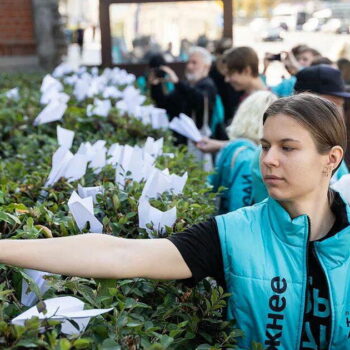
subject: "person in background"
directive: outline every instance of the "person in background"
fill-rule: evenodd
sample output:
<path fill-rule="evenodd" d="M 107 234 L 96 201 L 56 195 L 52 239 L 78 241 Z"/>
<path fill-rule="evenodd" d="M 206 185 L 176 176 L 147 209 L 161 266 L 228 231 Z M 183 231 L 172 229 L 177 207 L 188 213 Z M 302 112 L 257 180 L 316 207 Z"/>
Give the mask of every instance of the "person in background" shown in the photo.
<path fill-rule="evenodd" d="M 150 56 L 148 64 L 148 70 L 142 75 L 138 77 L 136 82 L 138 87 L 144 95 L 150 95 L 150 81 L 152 78 L 152 74 L 159 78 L 165 78 L 166 73 L 159 68 L 167 63 L 164 57 L 161 53 L 155 53 Z M 171 92 L 174 88 L 174 83 L 163 80 L 161 82 L 163 91 L 167 94 Z"/>
<path fill-rule="evenodd" d="M 238 47 L 226 51 L 222 59 L 222 71 L 225 75 L 225 81 L 231 85 L 236 91 L 243 92 L 239 102 L 240 104 L 252 94 L 258 91 L 267 91 L 266 87 L 259 76 L 259 61 L 256 53 L 251 47 Z M 215 136 L 211 136 L 211 138 L 205 138 L 195 146 L 199 149 L 206 153 L 215 153 L 225 146 L 227 142 L 223 142 L 219 139 L 215 138 Z"/>
<path fill-rule="evenodd" d="M 295 75 L 301 70 L 306 67 L 310 66 L 315 59 L 321 57 L 321 54 L 316 50 L 312 48 L 305 45 L 298 45 L 289 52 L 283 52 L 277 56 L 270 53 L 266 53 L 264 60 L 264 68 L 263 75 L 266 81 L 266 72 L 271 62 L 276 59 L 280 60 L 284 65 L 286 69 L 291 76 L 288 78 L 284 78 L 278 85 L 270 87 L 271 91 L 279 97 L 283 97 L 290 96 L 294 94 L 294 87 L 296 80 Z"/>
<path fill-rule="evenodd" d="M 218 93 L 221 98 L 223 104 L 225 125 L 229 125 L 237 109 L 243 94 L 244 94 L 244 91 L 236 91 L 231 84 L 225 81 L 225 75 L 223 74 L 222 59 L 224 52 L 228 50 L 232 47 L 232 40 L 228 38 L 221 40 L 215 44 L 215 49 L 214 53 L 216 58 L 213 62 L 210 70 L 209 75 L 212 79 L 217 87 Z"/>
<path fill-rule="evenodd" d="M 215 152 L 220 151 L 216 158 L 215 165 L 215 171 L 208 179 L 215 193 L 222 185 L 226 188 L 219 196 L 220 202 L 218 212 L 222 214 L 253 204 L 252 195 L 252 173 L 251 175 L 252 162 L 262 136 L 263 126 L 262 118 L 265 111 L 277 98 L 274 94 L 269 91 L 258 91 L 253 93 L 242 102 L 239 107 L 231 124 L 227 129 L 227 131 L 230 141 L 223 141 L 205 138 L 200 142 L 196 144 L 199 149 L 204 152 Z"/>
<path fill-rule="evenodd" d="M 188 39 L 182 39 L 180 45 L 180 53 L 178 59 L 180 61 L 188 61 L 189 56 L 189 52 L 192 45 Z"/>
<path fill-rule="evenodd" d="M 82 56 L 84 47 L 84 30 L 80 24 L 79 22 L 78 27 L 76 30 L 76 40 L 79 47 L 80 56 Z"/>
<path fill-rule="evenodd" d="M 159 78 L 152 71 L 149 77 L 151 85 L 151 95 L 157 107 L 166 109 L 167 113 L 170 118 L 177 117 L 181 112 L 193 118 L 198 128 L 201 129 L 204 124 L 204 116 L 208 115 L 208 122 L 211 126 L 211 118 L 213 114 L 217 94 L 217 90 L 213 81 L 208 75 L 212 59 L 210 54 L 206 49 L 199 47 L 193 47 L 190 51 L 188 60 L 185 70 L 185 80 L 180 80 L 176 73 L 168 66 L 161 66 L 160 69 L 165 72 L 166 78 Z M 211 131 L 214 137 L 220 139 L 228 139 L 222 123 L 217 123 Z M 164 92 L 162 85 L 163 81 L 168 81 L 174 84 L 174 89 L 169 93 Z M 181 143 L 185 143 L 185 138 L 177 137 Z"/>
<path fill-rule="evenodd" d="M 350 169 L 350 98 L 346 98 L 348 99 L 345 99 L 344 110 L 345 121 L 347 126 L 347 131 L 348 139 L 347 137 L 348 142 L 348 146 L 347 150 L 345 154 L 345 161 L 348 168 Z"/>
<path fill-rule="evenodd" d="M 316 57 L 312 62 L 310 66 L 314 66 L 318 65 L 323 64 L 331 66 L 335 68 L 337 68 L 336 64 L 331 60 L 328 57 L 322 56 L 318 57 Z"/>
<path fill-rule="evenodd" d="M 266 86 L 259 75 L 259 61 L 257 53 L 250 47 L 241 47 L 232 48 L 225 53 L 222 61 L 223 67 L 223 73 L 225 76 L 225 81 L 231 84 L 234 89 L 243 93 L 240 99 L 241 102 L 252 93 L 261 90 L 267 90 Z"/>
<path fill-rule="evenodd" d="M 296 76 L 295 93 L 310 92 L 320 96 L 335 104 L 340 114 L 344 117 L 344 107 L 345 99 L 350 99 L 350 93 L 345 91 L 344 83 L 339 70 L 328 65 L 318 65 L 305 68 L 299 72 Z M 253 199 L 255 203 L 257 203 L 263 200 L 268 196 L 268 192 L 262 178 L 261 170 L 259 166 L 260 149 L 256 154 L 253 163 L 252 173 L 253 179 Z M 344 175 L 350 173 L 344 161 L 340 165 L 338 170 L 333 175 L 331 181 L 332 183 L 340 179 Z"/>
<path fill-rule="evenodd" d="M 175 60 L 175 55 L 174 57 L 172 50 L 173 52 L 173 46 L 172 42 L 169 42 L 167 46 L 167 48 L 163 55 L 164 55 L 165 60 L 167 63 L 174 62 Z"/>
<path fill-rule="evenodd" d="M 350 60 L 349 60 L 345 58 L 341 58 L 337 61 L 337 65 L 339 69 L 340 70 L 344 81 L 346 85 L 350 87 Z"/>
<path fill-rule="evenodd" d="M 295 93 L 298 93 L 306 91 L 312 92 L 325 98 L 336 104 L 336 105 L 343 116 L 345 99 L 350 97 L 350 93 L 346 92 L 343 79 L 339 70 L 329 65 L 320 64 L 320 65 L 312 66 L 304 69 L 296 75 Z"/>

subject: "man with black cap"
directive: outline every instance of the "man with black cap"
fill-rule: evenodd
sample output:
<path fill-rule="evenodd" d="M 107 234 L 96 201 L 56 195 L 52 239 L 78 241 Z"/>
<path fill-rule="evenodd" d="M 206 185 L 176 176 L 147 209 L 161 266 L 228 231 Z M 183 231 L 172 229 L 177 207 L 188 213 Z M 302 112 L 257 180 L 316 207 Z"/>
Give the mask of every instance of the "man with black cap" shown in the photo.
<path fill-rule="evenodd" d="M 348 148 L 345 157 L 346 163 L 350 166 L 350 112 L 349 108 L 350 104 L 350 92 L 346 92 L 345 84 L 340 71 L 337 69 L 329 65 L 322 64 L 305 68 L 296 74 L 296 78 L 295 91 L 296 93 L 308 91 L 319 95 L 327 99 L 336 104 L 343 116 L 344 116 L 348 131 Z"/>
<path fill-rule="evenodd" d="M 305 92 L 309 92 L 317 94 L 327 99 L 336 104 L 340 111 L 344 116 L 344 108 L 345 98 L 350 98 L 350 93 L 346 92 L 344 82 L 341 75 L 341 72 L 337 69 L 329 65 L 322 64 L 314 66 L 307 67 L 297 73 L 296 76 L 295 93 Z"/>

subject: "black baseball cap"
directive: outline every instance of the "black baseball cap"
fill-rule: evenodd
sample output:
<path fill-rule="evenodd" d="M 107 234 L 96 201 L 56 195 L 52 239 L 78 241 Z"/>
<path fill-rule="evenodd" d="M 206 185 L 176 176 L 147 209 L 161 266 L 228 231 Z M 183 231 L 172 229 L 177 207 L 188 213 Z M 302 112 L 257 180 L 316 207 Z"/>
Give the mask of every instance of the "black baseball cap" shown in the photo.
<path fill-rule="evenodd" d="M 339 70 L 328 65 L 322 64 L 314 66 L 307 67 L 303 69 L 296 74 L 296 83 L 294 88 L 296 93 L 303 92 L 313 92 L 317 94 L 322 94 L 336 96 L 346 98 L 350 98 L 350 93 L 346 92 L 344 83 L 343 79 Z"/>

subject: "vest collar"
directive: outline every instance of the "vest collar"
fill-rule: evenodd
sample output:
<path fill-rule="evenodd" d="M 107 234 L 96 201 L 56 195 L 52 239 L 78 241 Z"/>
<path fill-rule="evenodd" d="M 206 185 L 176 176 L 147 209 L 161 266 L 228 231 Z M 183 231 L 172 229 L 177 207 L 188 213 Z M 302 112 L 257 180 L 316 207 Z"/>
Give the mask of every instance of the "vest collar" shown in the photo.
<path fill-rule="evenodd" d="M 309 220 L 307 215 L 302 215 L 292 219 L 287 211 L 283 208 L 279 202 L 270 197 L 269 197 L 267 201 L 269 223 L 272 230 L 279 239 L 285 243 L 292 246 L 301 247 L 305 246 L 309 235 L 308 233 L 309 229 Z"/>
<path fill-rule="evenodd" d="M 344 211 L 340 214 L 343 216 L 343 220 L 346 221 L 346 217 L 348 226 L 343 229 L 332 236 L 323 240 L 315 242 L 315 247 L 317 251 L 323 259 L 324 264 L 330 269 L 332 269 L 345 263 L 345 261 L 350 259 L 350 207 L 339 192 L 334 192 L 336 199 L 342 201 L 342 205 L 339 206 L 339 210 Z"/>
<path fill-rule="evenodd" d="M 309 219 L 307 215 L 302 215 L 292 219 L 287 211 L 283 208 L 279 202 L 269 197 L 267 201 L 269 223 L 272 230 L 277 237 L 286 244 L 298 247 L 305 247 L 309 234 Z M 319 254 L 321 254 L 324 262 L 329 268 L 333 268 L 344 263 L 346 260 L 350 259 L 350 225 L 331 237 L 320 241 L 315 241 L 315 246 Z M 340 195 L 341 200 L 346 204 L 343 206 L 350 224 L 350 207 Z M 340 196 L 337 192 L 336 196 Z"/>

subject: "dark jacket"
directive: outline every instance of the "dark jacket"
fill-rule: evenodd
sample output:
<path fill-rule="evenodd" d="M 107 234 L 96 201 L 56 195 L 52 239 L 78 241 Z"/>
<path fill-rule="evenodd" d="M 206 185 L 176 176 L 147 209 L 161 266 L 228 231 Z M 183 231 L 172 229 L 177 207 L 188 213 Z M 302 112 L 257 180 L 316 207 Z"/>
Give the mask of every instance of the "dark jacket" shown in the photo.
<path fill-rule="evenodd" d="M 183 113 L 195 119 L 196 124 L 199 129 L 203 126 L 204 106 L 204 98 L 206 95 L 208 99 L 209 121 L 212 115 L 217 93 L 217 90 L 212 79 L 208 77 L 206 77 L 197 82 L 193 87 L 187 81 L 179 81 L 175 86 L 174 90 L 168 94 L 165 94 L 161 84 L 151 86 L 151 96 L 155 102 L 157 107 L 166 109 L 167 113 L 171 119 L 177 116 L 181 113 Z M 223 125 L 217 128 L 212 136 L 213 138 L 222 139 L 228 139 Z"/>
<path fill-rule="evenodd" d="M 244 94 L 244 91 L 236 91 L 229 83 L 225 82 L 225 78 L 218 70 L 215 61 L 212 65 L 209 75 L 212 80 L 213 80 L 218 92 L 220 96 L 224 107 L 225 119 L 225 125 L 229 125 L 232 120 Z"/>

